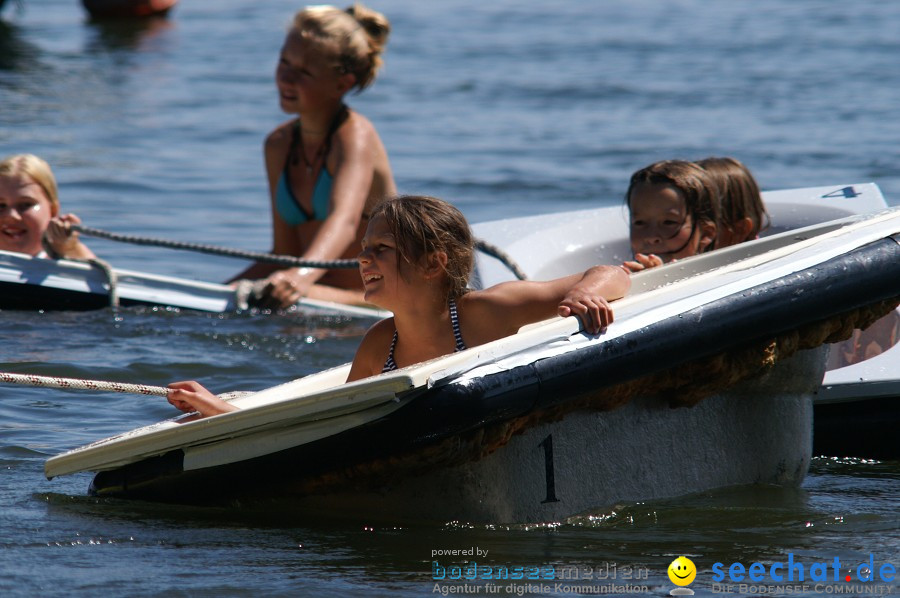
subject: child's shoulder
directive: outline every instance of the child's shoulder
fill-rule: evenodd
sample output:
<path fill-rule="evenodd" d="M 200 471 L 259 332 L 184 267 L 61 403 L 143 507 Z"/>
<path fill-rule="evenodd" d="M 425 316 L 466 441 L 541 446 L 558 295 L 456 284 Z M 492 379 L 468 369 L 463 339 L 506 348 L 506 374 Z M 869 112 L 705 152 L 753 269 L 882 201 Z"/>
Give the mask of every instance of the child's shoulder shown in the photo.
<path fill-rule="evenodd" d="M 335 136 L 335 141 L 339 144 L 360 144 L 367 145 L 372 143 L 373 137 L 377 138 L 377 131 L 373 123 L 363 115 L 356 111 L 348 109 L 348 116 L 336 131 Z"/>
<path fill-rule="evenodd" d="M 364 340 L 369 339 L 375 340 L 385 338 L 391 338 L 395 330 L 394 317 L 390 317 L 378 321 L 369 328 L 365 334 Z"/>
<path fill-rule="evenodd" d="M 286 148 L 291 140 L 293 132 L 292 130 L 296 119 L 292 119 L 282 123 L 269 133 L 265 139 L 264 146 L 267 151 L 278 149 Z"/>
<path fill-rule="evenodd" d="M 363 372 L 363 377 L 374 375 L 380 372 L 387 357 L 395 329 L 393 318 L 387 318 L 376 323 L 368 329 L 359 345 L 352 367 L 358 372 Z"/>
<path fill-rule="evenodd" d="M 360 351 L 371 352 L 374 354 L 384 353 L 382 360 L 386 357 L 395 329 L 394 319 L 391 317 L 379 321 L 374 324 L 368 329 L 363 338 L 360 345 Z"/>

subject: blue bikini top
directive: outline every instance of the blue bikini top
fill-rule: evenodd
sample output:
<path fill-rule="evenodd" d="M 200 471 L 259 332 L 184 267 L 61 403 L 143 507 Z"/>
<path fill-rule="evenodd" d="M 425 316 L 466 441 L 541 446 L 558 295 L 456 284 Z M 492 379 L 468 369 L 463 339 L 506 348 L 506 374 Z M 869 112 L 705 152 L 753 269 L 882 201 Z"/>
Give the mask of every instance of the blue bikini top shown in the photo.
<path fill-rule="evenodd" d="M 278 181 L 276 193 L 276 208 L 281 218 L 289 225 L 295 226 L 308 221 L 321 221 L 327 218 L 333 181 L 327 169 L 323 167 L 315 184 L 312 200 L 312 213 L 307 212 L 292 191 L 288 182 L 288 174 L 285 169 Z"/>
<path fill-rule="evenodd" d="M 320 170 L 314 188 L 312 198 L 312 212 L 308 211 L 295 196 L 290 186 L 289 167 L 297 165 L 301 156 L 307 167 L 307 172 L 311 172 L 312 165 L 307 161 L 304 153 L 300 120 L 298 118 L 293 124 L 291 145 L 287 155 L 283 169 L 276 188 L 275 207 L 281 218 L 289 225 L 295 226 L 308 221 L 322 221 L 326 219 L 329 210 L 333 179 L 324 163 Z M 316 154 L 313 164 L 320 158 L 327 158 L 334 133 L 347 117 L 348 113 L 346 106 L 342 106 L 336 115 L 325 139 Z"/>

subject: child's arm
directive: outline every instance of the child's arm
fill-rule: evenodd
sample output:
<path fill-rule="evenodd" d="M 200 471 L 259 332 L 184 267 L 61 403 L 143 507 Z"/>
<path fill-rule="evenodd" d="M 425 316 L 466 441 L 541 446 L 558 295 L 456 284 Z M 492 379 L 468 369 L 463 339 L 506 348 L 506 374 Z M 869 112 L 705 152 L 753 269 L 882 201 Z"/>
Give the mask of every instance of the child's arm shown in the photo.
<path fill-rule="evenodd" d="M 291 225 L 284 221 L 277 210 L 277 189 L 287 158 L 291 136 L 292 121 L 283 123 L 266 137 L 264 144 L 264 160 L 269 192 L 272 233 L 271 253 L 283 255 L 298 255 L 299 249 L 293 234 Z M 262 262 L 255 262 L 226 282 L 230 284 L 242 279 L 264 279 L 283 268 L 283 266 Z"/>
<path fill-rule="evenodd" d="M 369 377 L 380 373 L 387 355 L 393 333 L 393 319 L 389 318 L 378 322 L 369 329 L 361 342 L 353 361 L 347 382 Z M 181 381 L 169 384 L 168 402 L 180 410 L 188 413 L 197 411 L 202 418 L 238 410 L 238 407 L 223 400 L 195 381 Z"/>
<path fill-rule="evenodd" d="M 502 283 L 483 291 L 470 293 L 473 315 L 485 328 L 485 336 L 497 338 L 515 333 L 521 326 L 551 317 L 555 314 L 563 316 L 576 315 L 582 319 L 586 331 L 595 334 L 605 329 L 612 320 L 612 310 L 607 302 L 624 296 L 630 287 L 631 281 L 626 270 L 618 266 L 595 266 L 584 272 L 545 282 L 521 281 Z"/>
<path fill-rule="evenodd" d="M 195 381 L 182 381 L 169 384 L 170 389 L 166 399 L 174 406 L 184 412 L 198 411 L 202 417 L 206 417 L 236 410 L 239 408 L 226 402 Z"/>
<path fill-rule="evenodd" d="M 623 268 L 609 266 L 596 266 L 586 271 L 580 280 L 570 287 L 558 305 L 557 312 L 561 317 L 576 316 L 582 320 L 587 331 L 596 334 L 604 331 L 613 320 L 613 311 L 607 302 L 622 297 L 630 287 L 630 278 Z"/>

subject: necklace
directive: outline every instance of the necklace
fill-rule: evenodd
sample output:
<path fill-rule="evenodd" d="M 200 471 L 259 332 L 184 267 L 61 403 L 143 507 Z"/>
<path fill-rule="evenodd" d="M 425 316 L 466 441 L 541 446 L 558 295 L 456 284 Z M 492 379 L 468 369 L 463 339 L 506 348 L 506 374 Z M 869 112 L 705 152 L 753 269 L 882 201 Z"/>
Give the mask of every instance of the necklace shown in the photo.
<path fill-rule="evenodd" d="M 320 143 L 311 161 L 308 159 L 303 140 L 302 131 L 302 127 L 298 126 L 297 129 L 297 150 L 294 154 L 292 163 L 296 166 L 299 163 L 297 153 L 304 163 L 307 175 L 312 174 L 313 167 L 320 159 L 326 147 L 326 144 L 329 138 L 327 137 Z"/>
<path fill-rule="evenodd" d="M 333 135 L 346 118 L 347 114 L 347 110 L 346 106 L 342 106 L 335 115 L 325 137 L 319 145 L 314 154 L 312 160 L 308 160 L 303 140 L 302 127 L 299 118 L 295 123 L 294 133 L 295 137 L 294 145 L 291 149 L 293 155 L 292 160 L 292 164 L 296 166 L 299 162 L 299 158 L 302 158 L 307 174 L 311 175 L 314 167 L 327 153 L 330 148 L 330 142 Z"/>

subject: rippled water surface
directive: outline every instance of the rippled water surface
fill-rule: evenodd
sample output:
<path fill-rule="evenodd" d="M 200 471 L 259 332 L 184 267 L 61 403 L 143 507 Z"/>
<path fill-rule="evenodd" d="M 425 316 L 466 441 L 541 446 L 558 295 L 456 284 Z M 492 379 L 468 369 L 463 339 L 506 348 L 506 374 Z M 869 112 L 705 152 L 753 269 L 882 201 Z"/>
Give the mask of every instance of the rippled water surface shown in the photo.
<path fill-rule="evenodd" d="M 601 2 L 372 1 L 394 24 L 384 71 L 372 89 L 348 101 L 376 124 L 388 148 L 400 190 L 450 198 L 474 221 L 620 202 L 631 172 L 659 158 L 733 155 L 747 163 L 765 189 L 875 181 L 893 205 L 900 204 L 900 5 L 875 0 L 718 2 L 640 0 Z M 710 595 L 712 563 L 804 561 L 891 562 L 900 569 L 900 463 L 818 457 L 801 489 L 737 488 L 639 504 L 609 505 L 559 526 L 471 526 L 457 521 L 404 527 L 372 521 L 311 519 L 283 504 L 192 508 L 88 498 L 86 474 L 46 481 L 43 460 L 63 450 L 173 415 L 161 398 L 4 386 L 0 388 L 0 591 L 4 595 L 319 595 L 432 596 L 432 550 L 479 546 L 494 565 L 646 568 L 648 593 L 663 596 L 672 588 L 664 570 L 675 556 L 685 554 L 698 562 L 697 595 Z M 168 19 L 139 24 L 89 22 L 77 0 L 7 1 L 0 19 L 0 155 L 29 151 L 48 158 L 59 179 L 63 204 L 93 227 L 119 232 L 267 250 L 270 227 L 262 164 L 261 139 L 286 117 L 278 111 L 272 76 L 285 25 L 299 5 L 281 0 L 262 2 L 183 0 Z M 130 309 L 84 313 L 0 313 L 0 370 L 160 384 L 197 377 L 217 391 L 262 388 L 350 360 L 367 322 L 289 314 L 209 314 Z M 244 266 L 231 260 L 92 239 L 90 246 L 116 266 L 221 281 Z"/>

